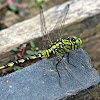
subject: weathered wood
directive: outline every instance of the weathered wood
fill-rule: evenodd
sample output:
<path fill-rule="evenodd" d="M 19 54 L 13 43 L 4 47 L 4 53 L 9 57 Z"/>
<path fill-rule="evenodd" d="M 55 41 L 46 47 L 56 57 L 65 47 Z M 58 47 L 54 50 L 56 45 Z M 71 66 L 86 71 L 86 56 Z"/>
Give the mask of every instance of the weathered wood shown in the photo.
<path fill-rule="evenodd" d="M 18 23 L 12 26 L 11 27 L 0 32 L 0 54 L 2 54 L 2 53 L 10 51 L 13 47 L 18 46 L 19 46 L 19 45 L 31 40 L 32 39 L 34 39 L 42 36 L 40 26 L 40 22 L 39 15 L 31 19 L 24 21 L 20 23 Z M 62 5 L 58 7 L 54 7 L 45 12 L 45 15 L 47 27 L 49 32 L 52 30 L 55 25 L 56 22 L 58 18 L 61 13 L 60 13 L 68 3 L 71 5 L 70 8 L 65 25 L 68 25 L 75 22 L 78 22 L 89 17 L 97 14 L 100 13 L 100 4 L 99 0 L 88 0 L 86 1 L 81 1 L 75 2 L 75 3 L 71 1 L 63 4 Z"/>

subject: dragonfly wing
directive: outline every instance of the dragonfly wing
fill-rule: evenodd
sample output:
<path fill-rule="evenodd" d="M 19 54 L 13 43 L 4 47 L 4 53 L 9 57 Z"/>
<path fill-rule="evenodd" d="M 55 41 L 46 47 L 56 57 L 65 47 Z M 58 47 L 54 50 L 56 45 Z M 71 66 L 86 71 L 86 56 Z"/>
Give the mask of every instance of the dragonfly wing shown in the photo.
<path fill-rule="evenodd" d="M 45 20 L 43 11 L 42 6 L 38 7 L 40 8 L 40 15 L 41 29 L 41 34 L 43 34 L 43 39 L 42 37 L 43 42 L 42 45 L 44 49 L 45 47 L 45 43 L 46 45 L 51 44 L 56 40 L 61 38 L 62 33 L 64 24 L 66 19 L 66 15 L 68 14 L 69 6 L 71 5 L 67 4 L 69 5 L 66 5 L 64 9 L 62 11 L 58 12 L 56 11 L 58 10 L 55 10 L 55 13 L 60 13 L 56 22 L 55 26 L 54 26 L 52 30 L 51 28 L 50 34 L 48 33 Z M 55 28 L 60 28 L 57 30 L 60 30 L 56 33 L 57 32 L 54 33 Z M 55 9 L 60 9 L 57 7 L 56 7 Z"/>
<path fill-rule="evenodd" d="M 63 10 L 58 12 L 56 10 L 56 13 L 61 13 L 56 15 L 59 15 L 55 25 L 53 29 L 52 30 L 51 32 L 50 30 L 50 34 L 48 36 L 49 40 L 50 38 L 52 42 L 58 39 L 58 40 L 61 39 L 61 35 L 63 34 L 62 31 L 63 33 L 63 28 L 65 23 L 66 17 L 68 13 L 69 7 L 71 5 L 67 4 Z M 58 7 L 58 9 L 59 9 L 59 8 Z"/>
<path fill-rule="evenodd" d="M 46 39 L 45 35 L 47 34 L 47 30 L 45 20 L 43 11 L 42 6 L 39 6 L 40 12 L 40 17 L 41 29 L 41 34 L 43 34 L 42 39 L 42 45 L 41 43 L 42 49 L 46 48 L 44 47 L 46 44 Z"/>

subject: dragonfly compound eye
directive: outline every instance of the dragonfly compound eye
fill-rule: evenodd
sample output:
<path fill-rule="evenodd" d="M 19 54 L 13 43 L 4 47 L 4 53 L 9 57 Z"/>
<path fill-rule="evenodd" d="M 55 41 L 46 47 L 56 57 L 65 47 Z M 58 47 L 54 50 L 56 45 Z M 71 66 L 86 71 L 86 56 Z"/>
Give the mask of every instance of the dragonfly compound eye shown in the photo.
<path fill-rule="evenodd" d="M 71 39 L 72 42 L 74 42 L 79 39 L 75 36 L 74 35 Z"/>
<path fill-rule="evenodd" d="M 80 45 L 82 45 L 82 41 L 79 37 L 78 41 L 79 40 Z"/>
<path fill-rule="evenodd" d="M 82 44 L 82 40 L 79 38 L 78 38 L 75 43 L 76 46 L 77 44 L 77 49 L 80 48 L 81 44 Z"/>

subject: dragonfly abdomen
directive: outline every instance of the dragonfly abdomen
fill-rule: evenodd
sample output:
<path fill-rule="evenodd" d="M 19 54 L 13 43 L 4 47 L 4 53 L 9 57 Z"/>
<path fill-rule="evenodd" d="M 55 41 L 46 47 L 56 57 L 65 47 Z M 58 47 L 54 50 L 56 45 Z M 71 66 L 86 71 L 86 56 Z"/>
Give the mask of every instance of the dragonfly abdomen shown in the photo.
<path fill-rule="evenodd" d="M 24 62 L 29 60 L 32 59 L 40 58 L 41 56 L 41 54 L 39 54 L 37 55 L 31 56 L 26 58 L 14 61 L 0 67 L 0 69 L 4 69 L 10 67 L 12 67 L 17 64 L 24 63 Z"/>

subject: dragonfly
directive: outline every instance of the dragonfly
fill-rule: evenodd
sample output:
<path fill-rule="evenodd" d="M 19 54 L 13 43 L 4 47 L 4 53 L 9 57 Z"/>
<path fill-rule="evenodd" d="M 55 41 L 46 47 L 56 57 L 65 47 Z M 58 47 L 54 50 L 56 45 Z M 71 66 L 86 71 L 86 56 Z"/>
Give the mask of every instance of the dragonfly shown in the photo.
<path fill-rule="evenodd" d="M 60 22 L 59 21 L 59 20 L 55 23 L 60 23 L 61 23 L 59 31 L 58 36 L 59 37 L 57 41 L 53 42 L 51 39 L 51 37 L 48 33 L 47 35 L 47 31 L 44 15 L 43 10 L 41 5 L 39 5 L 40 13 L 41 29 L 42 32 L 41 32 L 43 35 L 43 40 L 46 40 L 44 39 L 48 40 L 51 45 L 46 49 L 44 50 L 40 53 L 36 55 L 33 55 L 29 57 L 22 59 L 14 61 L 0 67 L 0 70 L 10 67 L 12 67 L 17 64 L 24 63 L 25 61 L 37 59 L 37 58 L 46 59 L 46 58 L 49 59 L 56 56 L 59 56 L 60 58 L 56 64 L 55 67 L 56 65 L 56 70 L 58 74 L 59 78 L 61 78 L 61 76 L 57 67 L 58 67 L 59 63 L 63 62 L 65 68 L 66 66 L 67 68 L 67 69 L 77 80 L 87 91 L 90 95 L 94 98 L 91 92 L 84 86 L 82 82 L 80 82 L 76 75 L 72 72 L 72 71 L 66 64 L 63 59 L 66 53 L 68 54 L 67 61 L 67 62 L 73 66 L 76 66 L 72 64 L 71 64 L 69 59 L 70 51 L 78 50 L 81 46 L 82 45 L 82 41 L 81 38 L 75 36 L 69 37 L 66 39 L 62 39 L 62 35 L 64 23 L 69 10 L 70 4 L 68 4 L 64 9 L 62 12 L 61 17 L 60 15 L 60 19 L 62 16 L 62 20 L 60 20 Z M 79 56 L 81 56 L 80 54 Z"/>
<path fill-rule="evenodd" d="M 71 38 L 68 37 L 68 39 L 61 39 L 61 38 L 55 42 L 53 43 L 51 42 L 52 45 L 48 47 L 49 48 L 45 50 L 40 53 L 41 54 L 31 56 L 24 59 L 22 59 L 15 61 L 9 63 L 0 67 L 0 69 L 3 69 L 14 66 L 15 65 L 20 63 L 24 63 L 26 61 L 32 59 L 41 58 L 45 59 L 43 58 L 52 58 L 52 57 L 61 55 L 67 53 L 69 53 L 71 49 L 72 50 L 79 49 L 82 43 L 82 40 L 79 38 L 75 36 L 74 36 Z M 42 23 L 41 28 L 43 35 L 47 34 L 46 33 L 45 22 L 43 22 L 42 21 L 44 21 L 44 18 L 42 6 L 40 6 L 40 17 L 41 23 Z M 69 4 L 67 7 L 67 11 L 66 12 L 68 13 Z"/>

